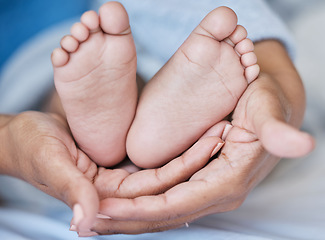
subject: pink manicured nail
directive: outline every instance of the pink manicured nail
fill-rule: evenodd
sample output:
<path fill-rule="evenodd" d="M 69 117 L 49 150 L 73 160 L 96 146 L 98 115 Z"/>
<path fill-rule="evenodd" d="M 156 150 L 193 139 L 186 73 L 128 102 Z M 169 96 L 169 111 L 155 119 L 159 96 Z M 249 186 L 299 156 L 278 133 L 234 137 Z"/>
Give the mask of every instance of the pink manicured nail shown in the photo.
<path fill-rule="evenodd" d="M 99 234 L 95 232 L 79 232 L 78 235 L 80 237 L 87 237 L 98 236 Z"/>
<path fill-rule="evenodd" d="M 69 230 L 72 231 L 77 231 L 77 229 L 76 225 L 71 225 Z"/>
<path fill-rule="evenodd" d="M 98 213 L 96 216 L 97 218 L 102 219 L 113 219 L 111 217 Z"/>
<path fill-rule="evenodd" d="M 80 204 L 75 204 L 73 208 L 73 216 L 74 222 L 73 220 L 73 225 L 78 226 L 83 219 L 84 217 L 84 213 L 82 208 Z"/>
<path fill-rule="evenodd" d="M 224 129 L 221 139 L 224 140 L 225 140 L 228 135 L 230 131 L 233 127 L 231 124 L 227 124 Z"/>
<path fill-rule="evenodd" d="M 217 145 L 212 152 L 210 158 L 214 156 L 222 147 L 224 144 L 225 143 L 218 143 Z"/>

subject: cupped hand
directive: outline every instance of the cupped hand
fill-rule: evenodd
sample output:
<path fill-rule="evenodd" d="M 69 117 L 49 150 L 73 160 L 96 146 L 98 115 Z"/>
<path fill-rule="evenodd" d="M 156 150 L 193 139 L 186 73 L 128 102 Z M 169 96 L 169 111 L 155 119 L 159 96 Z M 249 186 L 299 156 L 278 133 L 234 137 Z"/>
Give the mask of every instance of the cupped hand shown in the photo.
<path fill-rule="evenodd" d="M 1 172 L 23 179 L 48 194 L 64 202 L 73 209 L 74 213 L 71 230 L 79 231 L 83 234 L 88 234 L 97 216 L 99 207 L 99 200 L 109 197 L 135 197 L 143 195 L 163 192 L 176 184 L 185 181 L 207 163 L 214 151 L 221 148 L 222 140 L 217 137 L 207 137 L 198 142 L 184 154 L 160 169 L 138 171 L 132 174 L 128 172 L 128 168 L 123 167 L 112 170 L 97 167 L 75 144 L 65 120 L 58 115 L 35 112 L 26 112 L 18 115 L 6 118 L 6 125 L 0 129 L 1 137 L 5 140 L 1 146 L 6 150 L 1 157 L 6 160 L 1 168 Z"/>
<path fill-rule="evenodd" d="M 5 159 L 7 159 L 7 170 L 5 173 L 26 181 L 48 194 L 64 202 L 74 210 L 74 224 L 77 228 L 84 229 L 89 229 L 93 223 L 97 214 L 99 205 L 99 200 L 97 192 L 92 183 L 92 178 L 97 172 L 97 166 L 81 151 L 76 146 L 67 125 L 66 121 L 57 115 L 31 111 L 22 113 L 12 117 L 1 131 L 5 146 Z"/>
<path fill-rule="evenodd" d="M 286 96 L 275 80 L 268 75 L 262 74 L 256 81 L 251 84 L 240 100 L 233 114 L 233 127 L 230 131 L 220 155 L 206 166 L 191 177 L 187 182 L 179 184 L 160 194 L 154 193 L 134 198 L 116 198 L 112 197 L 102 200 L 100 206 L 100 213 L 113 219 L 98 219 L 91 230 L 99 234 L 113 234 L 118 233 L 135 234 L 162 231 L 180 227 L 187 223 L 207 215 L 228 211 L 238 208 L 245 199 L 248 193 L 262 180 L 266 177 L 278 162 L 281 156 L 301 156 L 311 151 L 314 145 L 313 139 L 308 134 L 301 132 L 294 127 L 292 122 L 300 122 L 292 120 L 292 107 L 288 102 Z M 175 172 L 182 172 L 181 168 L 175 169 Z"/>

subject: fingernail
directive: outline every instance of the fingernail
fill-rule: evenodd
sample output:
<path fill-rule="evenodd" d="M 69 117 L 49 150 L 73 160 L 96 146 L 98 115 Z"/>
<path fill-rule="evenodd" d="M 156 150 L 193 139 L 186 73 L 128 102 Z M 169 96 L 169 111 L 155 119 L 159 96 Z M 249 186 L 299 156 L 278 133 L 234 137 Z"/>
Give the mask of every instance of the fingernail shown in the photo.
<path fill-rule="evenodd" d="M 210 158 L 214 156 L 222 147 L 224 144 L 225 143 L 218 143 L 217 145 L 212 152 L 210 156 Z"/>
<path fill-rule="evenodd" d="M 98 236 L 99 234 L 95 232 L 78 232 L 78 236 L 81 237 L 87 237 Z"/>
<path fill-rule="evenodd" d="M 69 230 L 72 231 L 77 231 L 77 229 L 76 225 L 71 225 Z"/>
<path fill-rule="evenodd" d="M 75 204 L 73 208 L 73 216 L 74 222 L 73 220 L 73 225 L 78 226 L 83 219 L 84 218 L 84 214 L 82 208 L 80 204 Z"/>
<path fill-rule="evenodd" d="M 111 217 L 98 213 L 96 216 L 97 218 L 104 219 L 113 219 Z"/>
<path fill-rule="evenodd" d="M 227 124 L 224 129 L 221 139 L 224 140 L 225 140 L 228 135 L 230 131 L 233 127 L 231 124 Z"/>

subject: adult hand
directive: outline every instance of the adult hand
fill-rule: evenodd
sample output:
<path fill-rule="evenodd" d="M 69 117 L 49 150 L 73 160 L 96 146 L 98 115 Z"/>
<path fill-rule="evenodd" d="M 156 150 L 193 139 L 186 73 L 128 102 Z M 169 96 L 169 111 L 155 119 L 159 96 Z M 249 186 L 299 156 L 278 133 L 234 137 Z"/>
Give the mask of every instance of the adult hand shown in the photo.
<path fill-rule="evenodd" d="M 0 116 L 0 150 L 0 173 L 9 175 L 23 179 L 48 194 L 60 199 L 73 209 L 74 213 L 71 230 L 80 231 L 86 237 L 97 216 L 99 205 L 99 200 L 108 197 L 134 197 L 151 193 L 155 191 L 159 192 L 168 189 L 178 183 L 186 180 L 207 163 L 215 149 L 220 149 L 222 141 L 219 137 L 208 137 L 199 142 L 181 156 L 160 169 L 150 170 L 145 170 L 131 174 L 127 170 L 118 168 L 114 170 L 99 168 L 80 150 L 76 147 L 65 120 L 58 115 L 35 112 L 27 112 L 14 116 Z M 149 188 L 141 188 L 145 183 Z M 177 169 L 184 169 L 181 173 Z"/>
<path fill-rule="evenodd" d="M 159 194 L 164 192 L 176 185 L 183 183 L 189 179 L 193 174 L 204 167 L 212 157 L 220 150 L 224 143 L 220 137 L 222 137 L 224 128 L 228 122 L 224 121 L 209 131 L 202 138 L 183 154 L 162 167 L 156 169 L 138 170 L 134 171 L 134 166 L 130 161 L 128 166 L 123 164 L 112 170 L 108 169 L 100 168 L 97 175 L 94 179 L 94 184 L 99 194 L 100 199 L 115 198 L 119 199 L 126 198 L 128 199 L 146 195 Z M 98 223 L 104 223 L 105 234 L 112 234 L 106 231 L 107 230 L 105 222 L 110 217 L 100 214 L 99 213 L 97 221 L 94 226 Z M 99 234 L 91 231 L 79 231 L 79 236 L 85 237 Z M 137 228 L 137 225 L 133 226 Z"/>
<path fill-rule="evenodd" d="M 278 60 L 280 66 L 272 66 L 269 75 L 267 65 L 262 61 L 261 67 L 267 71 L 251 84 L 240 100 L 233 114 L 233 127 L 229 133 L 224 146 L 219 157 L 215 159 L 191 177 L 188 182 L 180 184 L 159 195 L 142 196 L 131 199 L 108 198 L 101 201 L 100 213 L 111 217 L 112 219 L 102 219 L 97 221 L 92 230 L 100 234 L 126 233 L 132 234 L 161 231 L 176 228 L 182 226 L 186 223 L 210 214 L 228 211 L 238 208 L 252 189 L 270 173 L 281 157 L 298 157 L 308 153 L 314 148 L 314 141 L 309 135 L 296 129 L 302 120 L 304 106 L 299 104 L 304 102 L 303 97 L 303 89 L 296 72 Z M 285 52 L 281 46 L 272 42 L 270 48 L 264 48 L 275 52 L 273 48 L 281 53 Z M 267 55 L 268 61 L 272 63 L 272 53 Z"/>
<path fill-rule="evenodd" d="M 95 219 L 99 205 L 99 200 L 97 192 L 92 184 L 91 179 L 97 172 L 97 166 L 89 160 L 87 156 L 77 148 L 72 138 L 67 125 L 63 119 L 57 115 L 38 112 L 26 112 L 13 116 L 6 116 L 6 123 L 2 125 L 0 133 L 1 135 L 1 168 L 1 173 L 13 176 L 26 181 L 48 194 L 63 201 L 74 210 L 74 224 L 81 229 L 89 229 Z"/>

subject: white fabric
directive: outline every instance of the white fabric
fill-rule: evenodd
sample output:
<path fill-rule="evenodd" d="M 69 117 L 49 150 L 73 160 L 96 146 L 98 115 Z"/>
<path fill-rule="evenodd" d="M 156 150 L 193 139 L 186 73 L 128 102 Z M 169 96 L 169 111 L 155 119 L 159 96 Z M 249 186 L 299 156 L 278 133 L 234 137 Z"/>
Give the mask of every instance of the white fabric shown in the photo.
<path fill-rule="evenodd" d="M 305 12 L 301 21 L 298 15 L 292 20 L 291 25 L 298 40 L 298 53 L 297 64 L 306 81 L 307 93 L 309 97 L 305 128 L 316 135 L 319 147 L 310 155 L 304 158 L 291 160 L 283 160 L 269 177 L 251 193 L 243 205 L 237 211 L 209 216 L 190 224 L 190 227 L 161 233 L 145 234 L 138 236 L 124 236 L 94 237 L 89 239 L 133 240 L 160 239 L 180 239 L 195 240 L 200 239 L 237 240 L 292 239 L 321 240 L 325 239 L 324 225 L 325 221 L 325 186 L 325 163 L 324 159 L 325 129 L 322 116 L 325 116 L 324 106 L 319 102 L 323 97 L 324 86 L 322 73 L 324 69 L 322 65 L 325 48 L 319 45 L 319 39 L 324 39 L 324 32 L 319 30 L 325 21 L 324 15 L 321 9 L 325 9 L 324 1 L 314 9 Z M 0 176 L 0 195 L 3 200 L 3 204 L 0 208 L 0 240 L 41 239 L 51 239 L 55 240 L 72 239 L 77 239 L 76 234 L 68 231 L 71 212 L 64 204 L 42 193 L 31 186 L 19 180 Z M 56 33 L 50 30 L 43 36 L 38 37 L 38 43 L 43 43 L 44 48 L 40 45 L 28 44 L 17 54 L 7 66 L 6 71 L 1 75 L 1 79 L 11 76 L 0 87 L 0 111 L 16 112 L 27 108 L 41 96 L 44 89 L 48 89 L 53 82 L 49 81 L 42 82 L 43 77 L 50 79 L 52 73 L 49 60 L 49 55 L 53 48 L 57 46 L 60 38 L 68 28 L 62 28 Z M 163 57 L 151 58 L 149 49 L 142 45 L 138 47 L 144 52 L 140 61 L 145 66 L 143 72 L 149 77 L 170 55 L 184 38 L 189 29 L 183 31 L 182 38 L 175 43 L 171 40 L 169 44 L 172 50 L 161 50 Z M 147 33 L 148 29 L 137 30 L 134 25 L 133 30 L 137 39 L 141 36 L 141 30 Z M 7 93 L 15 85 L 17 90 Z M 20 91 L 26 87 L 30 90 L 26 92 Z M 137 18 L 131 14 L 131 20 Z M 158 1 L 152 1 L 159 6 Z M 131 7 L 126 2 L 126 8 Z M 311 39 L 316 43 L 310 44 Z M 314 60 L 311 65 L 310 59 Z M 173 3 L 179 1 L 168 1 Z"/>

